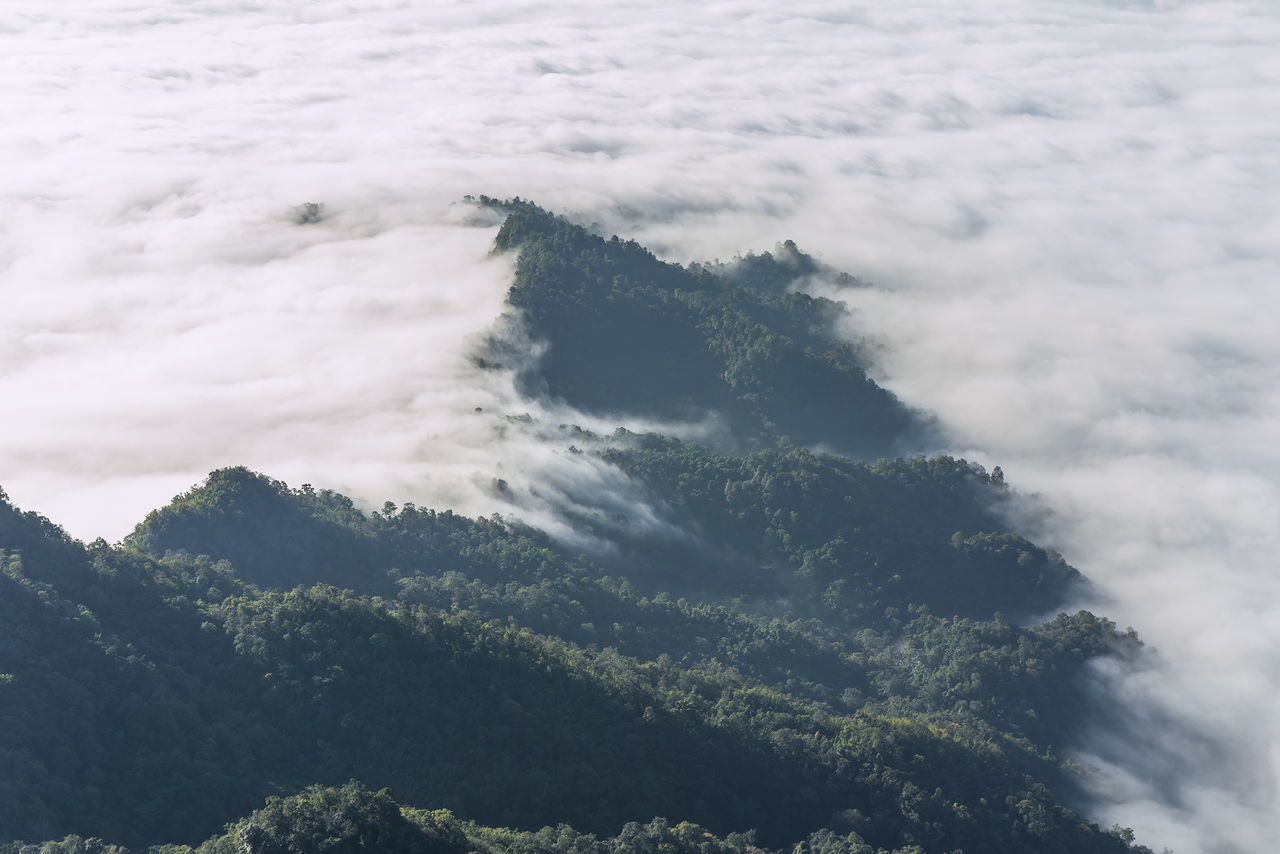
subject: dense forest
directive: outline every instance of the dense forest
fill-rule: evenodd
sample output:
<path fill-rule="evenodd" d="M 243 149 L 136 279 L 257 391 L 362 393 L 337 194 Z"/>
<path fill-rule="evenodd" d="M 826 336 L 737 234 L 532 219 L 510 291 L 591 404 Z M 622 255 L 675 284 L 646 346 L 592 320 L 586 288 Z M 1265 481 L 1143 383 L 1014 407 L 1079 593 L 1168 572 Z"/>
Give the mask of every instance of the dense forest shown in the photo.
<path fill-rule="evenodd" d="M 584 412 L 720 423 L 713 438 L 566 429 L 564 447 L 625 472 L 664 521 L 647 529 L 592 517 L 579 520 L 607 549 L 575 549 L 517 520 L 387 504 L 370 513 L 334 490 L 288 485 L 242 467 L 223 468 L 146 517 L 122 544 L 82 543 L 0 493 L 0 841 L 0 852 L 410 852 L 502 854 L 824 854 L 1145 851 L 1124 828 L 1100 829 L 1080 813 L 1079 770 L 1063 757 L 1107 701 L 1084 690 L 1091 659 L 1142 654 L 1138 637 L 1089 612 L 1053 615 L 1085 579 L 1059 556 L 1012 531 L 1005 510 L 1018 499 L 1000 471 L 950 457 L 890 456 L 921 441 L 934 427 L 867 377 L 865 355 L 831 333 L 843 306 L 798 292 L 808 276 L 840 277 L 788 242 L 771 253 L 687 267 L 662 262 L 635 242 L 601 237 L 526 202 L 478 200 L 506 216 L 494 251 L 517 253 L 509 310 L 476 358 L 480 370 L 515 369 L 522 394 L 547 396 Z"/>
<path fill-rule="evenodd" d="M 625 413 L 696 420 L 711 414 L 719 417 L 735 447 L 751 449 L 788 441 L 873 458 L 902 449 L 928 431 L 928 421 L 869 379 L 859 350 L 831 334 L 843 307 L 786 287 L 820 271 L 818 264 L 788 243 L 775 255 L 750 256 L 731 265 L 677 265 L 663 262 L 634 241 L 605 240 L 525 202 L 481 199 L 508 215 L 495 241 L 498 251 L 518 250 L 515 277 L 508 299 L 521 325 L 533 339 L 551 343 L 535 362 L 528 362 L 522 340 L 496 335 L 491 359 L 501 362 L 514 353 L 525 392 L 549 395 L 586 412 Z"/>

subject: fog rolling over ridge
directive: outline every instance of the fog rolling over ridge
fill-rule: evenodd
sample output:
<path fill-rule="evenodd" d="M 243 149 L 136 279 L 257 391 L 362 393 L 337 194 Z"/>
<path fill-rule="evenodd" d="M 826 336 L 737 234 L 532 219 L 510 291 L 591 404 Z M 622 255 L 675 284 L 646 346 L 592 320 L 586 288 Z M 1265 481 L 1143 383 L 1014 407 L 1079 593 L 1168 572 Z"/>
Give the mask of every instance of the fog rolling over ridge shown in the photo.
<path fill-rule="evenodd" d="M 286 480 L 342 488 L 375 505 L 388 498 L 481 513 L 511 510 L 491 488 L 494 477 L 577 495 L 618 477 L 567 458 L 524 423 L 507 375 L 476 371 L 468 356 L 501 311 L 511 261 L 488 256 L 497 223 L 476 223 L 456 201 L 469 192 L 522 197 L 645 243 L 672 260 L 724 259 L 786 239 L 874 285 L 848 293 L 852 335 L 871 339 L 880 380 L 911 405 L 936 411 L 953 452 L 1003 469 L 1018 490 L 1038 493 L 1052 514 L 1025 523 L 1097 582 L 1108 601 L 1088 604 L 1139 631 L 1167 665 L 1140 674 L 1099 672 L 1099 682 L 1129 698 L 1137 726 L 1103 731 L 1080 751 L 1094 778 L 1096 820 L 1133 825 L 1143 843 L 1185 851 L 1264 851 L 1280 829 L 1280 586 L 1275 569 L 1280 547 L 1280 334 L 1274 284 L 1280 265 L 1280 59 L 1280 8 L 1252 2 L 809 3 L 631 4 L 603 15 L 590 4 L 473 3 L 458 9 L 371 2 L 138 4 L 89 1 L 0 10 L 0 66 L 8 108 L 0 146 L 8 171 L 0 190 L 0 482 L 18 505 L 45 513 L 80 537 L 118 539 L 145 514 L 219 465 L 245 464 Z M 557 424 L 573 414 L 529 411 L 538 423 Z"/>

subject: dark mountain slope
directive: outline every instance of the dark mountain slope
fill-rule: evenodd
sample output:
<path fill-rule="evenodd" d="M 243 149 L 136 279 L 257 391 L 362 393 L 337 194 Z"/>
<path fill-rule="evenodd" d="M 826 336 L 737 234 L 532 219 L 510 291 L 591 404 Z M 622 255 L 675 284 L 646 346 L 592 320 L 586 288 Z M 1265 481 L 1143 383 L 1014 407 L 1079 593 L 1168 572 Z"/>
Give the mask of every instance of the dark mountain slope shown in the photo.
<path fill-rule="evenodd" d="M 265 792 L 244 782 L 249 755 L 243 735 L 255 730 L 253 671 L 234 659 L 228 638 L 205 629 L 206 615 L 178 593 L 170 571 L 100 544 L 86 551 L 46 522 L 27 529 L 44 531 L 44 540 L 33 539 L 8 526 L 0 535 L 0 632 L 0 765 L 0 830 L 34 839 L 77 831 L 126 841 L 183 837 L 192 832 L 206 833 L 218 824 L 190 813 L 189 803 L 201 803 L 206 815 L 242 811 Z M 204 562 L 193 562 L 207 580 L 233 589 L 238 582 Z M 12 506 L 0 500 L 0 516 L 15 517 Z"/>
<path fill-rule="evenodd" d="M 868 378 L 854 350 L 829 332 L 843 307 L 821 298 L 738 285 L 704 267 L 685 268 L 662 262 L 635 242 L 600 238 L 527 202 L 483 200 L 509 213 L 495 243 L 499 251 L 519 251 L 509 303 L 518 310 L 531 336 L 550 345 L 531 365 L 520 356 L 522 382 L 527 392 L 560 398 L 583 411 L 697 420 L 711 414 L 722 417 L 734 438 L 748 447 L 772 446 L 783 436 L 802 445 L 821 445 L 872 460 L 891 453 L 923 427 L 923 420 Z"/>
<path fill-rule="evenodd" d="M 68 831 L 132 842 L 196 838 L 271 791 L 354 778 L 393 787 L 411 802 L 450 808 L 484 822 L 528 827 L 565 821 L 595 833 L 655 814 L 692 819 L 720 833 L 755 827 L 768 845 L 785 845 L 825 826 L 887 848 L 927 840 L 972 851 L 1053 850 L 1048 840 L 1073 839 L 1073 851 L 1112 850 L 1113 837 L 1098 834 L 1055 800 L 1068 784 L 1050 755 L 1074 719 L 1071 683 L 1087 659 L 1125 646 L 1108 624 L 1083 616 L 1033 630 L 918 617 L 835 644 L 838 628 L 811 621 L 771 622 L 687 603 L 618 597 L 632 608 L 640 634 L 660 633 L 669 625 L 709 633 L 717 623 L 732 628 L 722 639 L 746 661 L 775 661 L 831 683 L 809 691 L 839 701 L 806 700 L 766 687 L 725 664 L 716 644 L 683 665 L 665 653 L 647 664 L 606 649 L 576 649 L 560 640 L 409 604 L 392 605 L 325 586 L 259 595 L 209 559 L 179 554 L 158 562 L 99 544 L 76 568 L 61 568 L 67 587 L 35 580 L 9 555 L 1 668 L 13 711 L 6 722 L 4 786 L 16 796 L 3 828 L 14 837 L 59 836 Z M 800 651 L 853 662 L 842 682 L 841 667 L 811 669 Z M 524 597 L 519 587 L 490 586 L 498 610 Z"/>
<path fill-rule="evenodd" d="M 651 538 L 628 543 L 634 554 L 646 556 L 650 571 L 677 590 L 687 586 L 717 595 L 782 597 L 790 609 L 831 620 L 838 612 L 840 621 L 853 627 L 875 624 L 886 609 L 925 606 L 940 614 L 987 618 L 998 612 L 1023 617 L 1045 612 L 1065 599 L 1080 575 L 1060 559 L 1011 532 L 997 510 L 1012 499 L 1001 475 L 991 476 L 982 467 L 948 457 L 883 460 L 874 466 L 844 458 L 801 451 L 764 451 L 739 457 L 710 454 L 695 446 L 669 439 L 643 437 L 627 446 L 606 448 L 600 454 L 649 488 L 666 510 L 671 524 L 689 530 L 705 548 L 681 549 L 687 539 Z M 718 556 L 718 564 L 698 556 L 709 553 Z"/>
<path fill-rule="evenodd" d="M 575 442 L 628 474 L 666 522 L 662 535 L 617 518 L 573 518 L 619 548 L 592 557 L 568 553 L 544 534 L 513 522 L 389 505 L 368 515 L 343 496 L 228 468 L 148 516 L 123 547 L 77 544 L 46 519 L 0 504 L 0 837 L 96 836 L 136 845 L 205 839 L 203 852 L 365 850 L 549 854 L 725 854 L 769 848 L 797 853 L 1141 851 L 1075 813 L 1072 769 L 1060 761 L 1100 699 L 1080 692 L 1091 659 L 1139 653 L 1137 639 L 1085 611 L 1031 627 L 1007 621 L 1053 605 L 1077 578 L 1074 569 L 1008 530 L 997 510 L 1012 498 L 999 475 L 948 457 L 863 462 L 796 449 L 813 444 L 871 456 L 895 445 L 916 419 L 866 378 L 852 349 L 826 336 L 837 306 L 786 291 L 815 264 L 790 247 L 720 269 L 664 265 L 634 243 L 601 240 L 526 203 L 513 202 L 498 245 L 521 250 L 511 301 L 549 349 L 537 365 L 518 352 L 526 393 L 554 394 L 588 409 L 701 418 L 714 410 L 734 435 L 717 453 L 661 436 L 573 434 Z M 102 850 L 100 842 L 69 837 L 48 852 Z"/>
<path fill-rule="evenodd" d="M 362 572 L 369 541 L 364 518 L 348 498 L 329 491 L 314 492 L 309 486 L 290 494 L 285 485 L 240 467 L 216 470 L 202 487 L 178 496 L 162 510 L 153 511 L 128 539 L 129 544 L 158 558 L 171 550 L 210 555 L 234 562 L 240 578 L 265 587 L 288 588 L 298 584 L 331 583 L 377 592 L 389 592 L 387 579 Z"/>
<path fill-rule="evenodd" d="M 8 759 L 1 776 L 3 832 L 32 839 L 74 831 L 134 843 L 202 835 L 279 786 L 291 791 L 318 780 L 371 779 L 419 802 L 449 806 L 486 821 L 527 826 L 558 820 L 599 831 L 637 816 L 671 812 L 726 826 L 759 826 L 764 833 L 785 834 L 791 822 L 820 823 L 840 802 L 813 758 L 783 756 L 742 734 L 716 727 L 671 706 L 621 659 L 579 660 L 558 642 L 418 607 L 392 608 L 327 586 L 195 604 L 161 582 L 185 567 L 198 577 L 202 561 L 176 557 L 163 566 L 117 550 L 100 550 L 66 589 L 33 580 L 13 553 L 5 552 L 1 672 L 7 713 L 0 748 Z M 724 787 L 723 779 L 751 781 L 749 786 Z"/>

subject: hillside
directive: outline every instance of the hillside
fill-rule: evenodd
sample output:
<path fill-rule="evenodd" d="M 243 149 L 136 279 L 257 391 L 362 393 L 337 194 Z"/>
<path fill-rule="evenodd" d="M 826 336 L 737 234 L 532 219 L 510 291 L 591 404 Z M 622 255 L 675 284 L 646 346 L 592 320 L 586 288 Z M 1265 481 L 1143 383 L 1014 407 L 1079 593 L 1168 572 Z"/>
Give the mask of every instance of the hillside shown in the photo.
<path fill-rule="evenodd" d="M 871 380 L 856 349 L 835 337 L 831 330 L 844 310 L 839 304 L 781 288 L 790 271 L 808 271 L 811 264 L 785 265 L 752 257 L 730 270 L 707 265 L 680 266 L 661 261 L 634 241 L 605 239 L 527 202 L 481 199 L 508 215 L 495 241 L 498 252 L 519 251 L 509 303 L 517 312 L 524 335 L 549 345 L 537 360 L 528 360 L 522 338 L 496 336 L 489 360 L 517 362 L 524 391 L 560 399 L 585 412 L 697 420 L 710 416 L 721 422 L 735 446 L 746 450 L 773 446 L 781 437 L 871 459 L 896 452 L 928 429 L 928 421 Z"/>
<path fill-rule="evenodd" d="M 634 243 L 602 239 L 523 202 L 487 203 L 509 212 L 497 248 L 521 252 L 509 301 L 514 320 L 547 345 L 522 358 L 522 388 L 596 412 L 727 420 L 732 438 L 711 448 L 669 436 L 565 431 L 565 443 L 625 473 L 664 519 L 654 530 L 583 519 L 609 547 L 584 555 L 517 521 L 388 504 L 371 513 L 330 489 L 296 488 L 244 468 L 221 469 L 146 517 L 122 545 L 75 543 L 50 521 L 0 500 L 0 840 L 57 840 L 46 851 L 108 850 L 102 841 L 139 850 L 648 853 L 811 852 L 1116 852 L 1145 850 L 1081 817 L 1074 769 L 1062 759 L 1103 700 L 1081 690 L 1091 659 L 1142 654 L 1137 637 L 1086 611 L 1035 623 L 1066 600 L 1081 573 L 1010 529 L 1001 508 L 1018 499 L 999 473 L 953 457 L 861 459 L 904 444 L 926 421 L 868 379 L 854 350 L 827 335 L 837 305 L 786 292 L 815 263 L 793 246 L 728 266 L 664 264 Z M 518 339 L 503 333 L 487 349 L 514 358 Z M 633 378 L 640 349 L 669 354 L 638 363 L 654 375 Z"/>

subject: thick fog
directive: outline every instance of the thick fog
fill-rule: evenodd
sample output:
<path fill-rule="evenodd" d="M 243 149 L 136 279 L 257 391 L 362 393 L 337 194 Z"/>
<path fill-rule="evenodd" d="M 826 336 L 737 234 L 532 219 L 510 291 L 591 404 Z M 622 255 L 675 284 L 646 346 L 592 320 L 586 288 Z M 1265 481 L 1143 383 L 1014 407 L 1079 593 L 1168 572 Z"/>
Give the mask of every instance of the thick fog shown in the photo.
<path fill-rule="evenodd" d="M 576 417 L 519 401 L 504 374 L 477 372 L 467 357 L 501 311 L 511 260 L 487 257 L 496 226 L 457 201 L 466 193 L 523 197 L 646 243 L 673 260 L 727 258 L 787 239 L 874 286 L 840 294 L 852 307 L 849 333 L 876 345 L 879 378 L 911 404 L 936 411 L 950 439 L 944 450 L 1004 468 L 1012 485 L 1041 499 L 1021 523 L 1099 583 L 1094 608 L 1134 628 L 1159 652 L 1141 672 L 1100 665 L 1096 680 L 1132 710 L 1079 746 L 1099 823 L 1131 825 L 1145 844 L 1188 852 L 1263 851 L 1280 835 L 1280 320 L 1280 5 L 1244 0 L 1052 0 L 672 3 L 471 3 L 68 0 L 0 6 L 0 157 L 0 483 L 18 505 L 45 513 L 80 538 L 121 539 L 142 516 L 221 465 L 244 464 L 290 482 L 343 489 L 373 507 L 388 499 L 478 513 L 513 512 L 554 527 L 545 498 L 591 502 L 624 479 L 564 450 L 556 425 Z"/>

